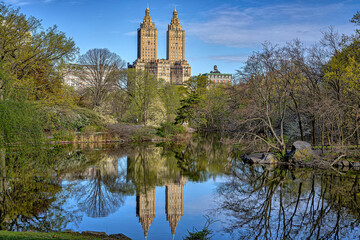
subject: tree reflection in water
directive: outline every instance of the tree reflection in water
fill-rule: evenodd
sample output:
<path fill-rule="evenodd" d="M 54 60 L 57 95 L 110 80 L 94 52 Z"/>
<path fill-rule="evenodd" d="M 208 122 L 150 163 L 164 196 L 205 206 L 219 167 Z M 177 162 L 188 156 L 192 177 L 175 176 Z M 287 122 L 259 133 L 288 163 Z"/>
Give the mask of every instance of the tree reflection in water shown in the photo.
<path fill-rule="evenodd" d="M 237 235 L 242 239 L 340 239 L 344 238 L 355 239 L 360 234 L 358 229 L 360 217 L 359 182 L 357 174 L 349 172 L 344 176 L 328 171 L 301 169 L 287 169 L 283 167 L 274 168 L 250 166 L 239 163 L 230 181 L 222 184 L 218 188 L 220 208 L 216 210 L 225 215 L 224 226 L 226 232 Z"/>
<path fill-rule="evenodd" d="M 61 181 L 56 175 L 54 170 L 51 166 L 53 159 L 48 158 L 60 152 L 58 148 L 43 150 L 28 148 L 22 148 L 18 147 L 17 149 L 3 148 L 0 158 L 1 171 L 0 176 L 1 187 L 0 188 L 0 230 L 19 231 L 59 231 L 65 228 L 68 222 L 78 222 L 81 218 L 76 211 L 69 211 L 61 207 L 68 197 L 61 192 Z"/>
<path fill-rule="evenodd" d="M 134 186 L 126 181 L 127 169 L 122 165 L 117 164 L 120 153 L 110 153 L 106 151 L 100 153 L 94 151 L 91 153 L 85 154 L 85 158 L 88 158 L 88 162 L 95 162 L 89 167 L 81 168 L 74 172 L 65 174 L 65 178 L 69 180 L 85 180 L 83 181 L 77 181 L 77 184 L 72 189 L 72 193 L 74 194 L 79 206 L 80 210 L 84 212 L 87 216 L 95 218 L 98 217 L 105 217 L 114 212 L 124 204 L 125 197 L 134 194 Z M 95 161 L 91 161 L 92 157 Z"/>

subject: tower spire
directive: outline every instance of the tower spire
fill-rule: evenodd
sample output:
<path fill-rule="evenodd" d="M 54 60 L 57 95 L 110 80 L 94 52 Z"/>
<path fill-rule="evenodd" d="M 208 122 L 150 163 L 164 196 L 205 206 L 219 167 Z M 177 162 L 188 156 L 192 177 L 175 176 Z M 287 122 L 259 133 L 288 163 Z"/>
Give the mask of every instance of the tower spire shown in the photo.
<path fill-rule="evenodd" d="M 171 20 L 171 24 L 175 25 L 179 25 L 180 24 L 179 21 L 177 12 L 176 8 L 176 4 L 173 12 L 173 16 Z"/>

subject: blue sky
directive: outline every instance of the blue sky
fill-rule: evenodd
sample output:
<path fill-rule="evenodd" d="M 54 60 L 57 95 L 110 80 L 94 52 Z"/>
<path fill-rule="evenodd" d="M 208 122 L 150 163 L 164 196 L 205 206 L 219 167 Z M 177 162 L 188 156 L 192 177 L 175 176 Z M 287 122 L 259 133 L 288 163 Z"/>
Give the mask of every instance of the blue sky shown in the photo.
<path fill-rule="evenodd" d="M 47 27 L 57 24 L 60 30 L 74 39 L 82 54 L 92 48 L 107 48 L 121 56 L 127 62 L 133 62 L 136 58 L 136 31 L 144 16 L 147 3 L 149 3 L 152 18 L 158 31 L 158 58 L 166 58 L 166 31 L 171 19 L 175 4 L 180 21 L 185 30 L 186 40 L 185 56 L 192 68 L 192 75 L 209 72 L 216 64 L 221 72 L 232 73 L 239 69 L 250 54 L 259 49 L 264 41 L 270 41 L 281 45 L 293 39 L 298 38 L 309 45 L 319 41 L 322 32 L 327 30 L 329 26 L 333 26 L 339 33 L 352 34 L 355 28 L 349 21 L 360 8 L 360 0 L 337 1 L 333 0 L 320 0 L 314 1 L 302 0 L 275 0 L 271 1 L 259 0 L 227 0 L 219 1 L 209 0 L 205 1 L 185 0 L 175 2 L 164 0 L 154 1 L 126 0 L 5 0 L 5 2 L 20 6 L 23 13 L 43 20 L 43 26 Z"/>

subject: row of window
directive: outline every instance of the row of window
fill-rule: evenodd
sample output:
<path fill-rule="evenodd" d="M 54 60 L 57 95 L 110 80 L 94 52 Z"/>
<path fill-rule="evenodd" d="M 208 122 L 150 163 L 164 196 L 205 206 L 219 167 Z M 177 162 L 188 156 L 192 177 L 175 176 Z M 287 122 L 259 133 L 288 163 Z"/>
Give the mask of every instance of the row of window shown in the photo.
<path fill-rule="evenodd" d="M 229 75 L 210 75 L 210 78 L 213 79 L 222 79 L 220 78 L 226 79 L 230 79 L 233 77 Z"/>

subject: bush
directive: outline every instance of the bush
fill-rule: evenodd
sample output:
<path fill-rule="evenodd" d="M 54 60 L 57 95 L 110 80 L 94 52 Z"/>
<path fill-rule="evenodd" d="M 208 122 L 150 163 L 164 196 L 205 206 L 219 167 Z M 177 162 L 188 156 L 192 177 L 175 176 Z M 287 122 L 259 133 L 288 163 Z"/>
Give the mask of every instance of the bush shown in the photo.
<path fill-rule="evenodd" d="M 75 138 L 76 135 L 75 132 L 71 131 L 63 130 L 61 131 L 57 131 L 53 133 L 53 140 L 64 141 L 70 141 L 72 142 Z"/>
<path fill-rule="evenodd" d="M 180 125 L 172 123 L 173 122 L 165 122 L 163 123 L 162 123 L 160 128 L 158 129 L 157 134 L 158 135 L 165 138 L 168 138 L 178 134 L 183 134 L 185 131 L 184 127 Z"/>
<path fill-rule="evenodd" d="M 0 101 L 0 145 L 9 144 L 15 144 L 19 143 L 26 144 L 37 144 L 44 140 L 43 137 L 42 127 L 43 125 L 40 119 L 39 114 L 34 106 L 28 103 L 23 102 L 5 101 Z"/>
<path fill-rule="evenodd" d="M 149 141 L 153 139 L 156 132 L 153 129 L 149 128 L 143 127 L 138 129 L 137 129 L 135 133 L 132 135 L 132 139 L 135 141 Z"/>
<path fill-rule="evenodd" d="M 198 230 L 194 227 L 192 232 L 188 231 L 188 235 L 183 238 L 185 240 L 210 240 L 212 237 L 213 231 L 209 229 L 210 225 L 217 221 L 215 221 L 208 216 L 204 216 L 206 220 L 206 222 L 202 230 Z"/>
<path fill-rule="evenodd" d="M 81 131 L 83 127 L 90 126 L 101 126 L 102 124 L 101 118 L 93 111 L 89 109 L 78 107 L 72 109 L 70 108 L 65 108 L 58 106 L 54 107 L 43 107 L 39 108 L 42 117 L 44 122 L 44 129 L 48 131 L 68 130 L 73 131 Z"/>

